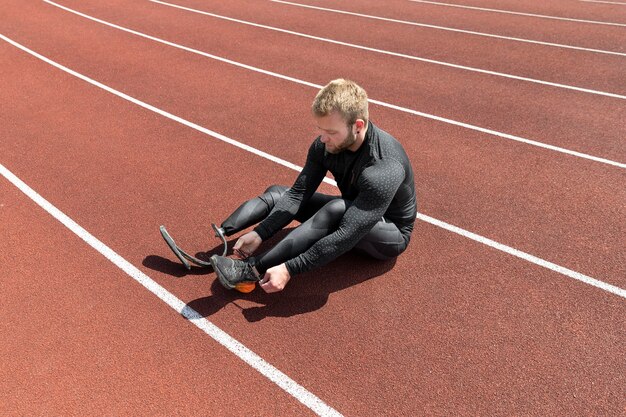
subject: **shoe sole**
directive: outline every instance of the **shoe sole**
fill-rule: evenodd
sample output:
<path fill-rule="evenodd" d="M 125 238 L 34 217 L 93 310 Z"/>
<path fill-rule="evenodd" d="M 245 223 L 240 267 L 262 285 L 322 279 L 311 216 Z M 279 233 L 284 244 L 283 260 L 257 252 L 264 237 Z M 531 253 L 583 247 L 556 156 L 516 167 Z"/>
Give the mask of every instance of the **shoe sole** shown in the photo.
<path fill-rule="evenodd" d="M 253 282 L 243 282 L 236 284 L 236 285 L 234 289 L 242 293 L 248 293 L 252 292 L 255 288 L 257 283 Z"/>

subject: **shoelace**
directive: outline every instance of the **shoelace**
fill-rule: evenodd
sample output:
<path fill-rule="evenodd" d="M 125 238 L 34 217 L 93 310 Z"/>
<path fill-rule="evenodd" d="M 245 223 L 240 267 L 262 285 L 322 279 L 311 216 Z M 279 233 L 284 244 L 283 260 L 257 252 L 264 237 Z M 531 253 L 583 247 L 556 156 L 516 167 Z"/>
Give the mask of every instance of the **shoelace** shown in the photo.
<path fill-rule="evenodd" d="M 252 255 L 239 249 L 235 249 L 233 250 L 241 260 L 245 261 Z"/>
<path fill-rule="evenodd" d="M 248 260 L 252 255 L 239 249 L 233 249 L 233 252 L 238 255 L 243 262 L 245 262 L 246 266 L 245 267 L 246 273 L 252 273 L 259 281 L 259 275 L 255 268 L 247 262 Z"/>

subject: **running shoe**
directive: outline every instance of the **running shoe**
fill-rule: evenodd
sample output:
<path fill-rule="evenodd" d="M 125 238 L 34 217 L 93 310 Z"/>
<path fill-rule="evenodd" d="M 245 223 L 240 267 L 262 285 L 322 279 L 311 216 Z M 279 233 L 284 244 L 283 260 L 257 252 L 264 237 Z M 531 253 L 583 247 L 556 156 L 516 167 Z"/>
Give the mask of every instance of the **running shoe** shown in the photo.
<path fill-rule="evenodd" d="M 221 284 L 228 289 L 235 289 L 242 292 L 248 292 L 254 289 L 255 283 L 260 280 L 260 276 L 253 265 L 243 260 L 229 258 L 217 255 L 212 255 L 210 261 L 216 273 Z"/>

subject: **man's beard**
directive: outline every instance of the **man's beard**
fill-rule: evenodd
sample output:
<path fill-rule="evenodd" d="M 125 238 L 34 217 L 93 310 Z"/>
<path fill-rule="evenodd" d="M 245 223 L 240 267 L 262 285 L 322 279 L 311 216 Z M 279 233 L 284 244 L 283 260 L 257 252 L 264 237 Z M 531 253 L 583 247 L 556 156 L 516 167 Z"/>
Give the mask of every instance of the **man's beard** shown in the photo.
<path fill-rule="evenodd" d="M 327 145 L 326 147 L 326 151 L 332 154 L 337 154 L 347 149 L 351 146 L 356 142 L 356 134 L 354 134 L 351 129 L 348 133 L 348 134 L 344 140 L 338 145 L 334 148 L 330 150 Z"/>

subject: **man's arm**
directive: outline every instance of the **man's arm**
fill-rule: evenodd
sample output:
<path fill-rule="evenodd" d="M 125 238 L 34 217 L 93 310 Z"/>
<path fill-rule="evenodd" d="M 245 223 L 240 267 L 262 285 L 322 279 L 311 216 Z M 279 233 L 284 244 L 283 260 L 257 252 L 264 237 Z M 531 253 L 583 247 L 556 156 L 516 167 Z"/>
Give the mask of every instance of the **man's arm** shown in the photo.
<path fill-rule="evenodd" d="M 320 142 L 318 137 L 309 148 L 306 162 L 304 167 L 292 186 L 278 201 L 268 216 L 260 223 L 255 227 L 254 231 L 264 240 L 272 236 L 292 221 L 297 213 L 301 205 L 306 203 L 317 189 L 325 176 L 326 170 L 321 162 L 324 150 L 324 145 Z"/>
<path fill-rule="evenodd" d="M 372 228 L 382 218 L 394 197 L 405 176 L 404 168 L 397 160 L 389 159 L 365 169 L 362 173 L 358 183 L 359 193 L 357 197 L 346 211 L 337 230 L 317 242 L 304 253 L 286 262 L 286 267 L 291 275 L 307 271 L 313 268 L 326 264 L 354 247 Z"/>

